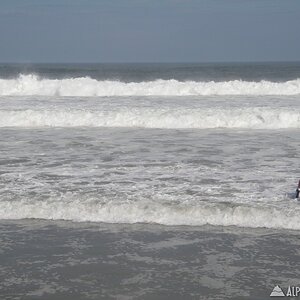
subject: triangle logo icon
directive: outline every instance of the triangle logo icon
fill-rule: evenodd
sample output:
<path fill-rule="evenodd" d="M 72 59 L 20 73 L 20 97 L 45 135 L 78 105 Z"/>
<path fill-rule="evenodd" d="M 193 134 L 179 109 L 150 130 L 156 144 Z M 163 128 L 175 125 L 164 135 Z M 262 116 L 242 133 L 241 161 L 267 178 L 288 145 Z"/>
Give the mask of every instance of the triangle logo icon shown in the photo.
<path fill-rule="evenodd" d="M 285 295 L 281 288 L 277 285 L 276 285 L 270 295 L 270 297 L 284 297 Z"/>

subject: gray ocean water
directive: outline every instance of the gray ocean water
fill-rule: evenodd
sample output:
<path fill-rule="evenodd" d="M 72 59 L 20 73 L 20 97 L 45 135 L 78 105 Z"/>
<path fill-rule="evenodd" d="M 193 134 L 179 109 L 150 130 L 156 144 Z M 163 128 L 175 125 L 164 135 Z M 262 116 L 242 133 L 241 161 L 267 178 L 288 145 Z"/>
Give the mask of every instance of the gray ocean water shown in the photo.
<path fill-rule="evenodd" d="M 252 64 L 103 64 L 85 65 L 79 64 L 57 65 L 0 65 L 0 168 L 1 272 L 0 294 L 6 299 L 238 299 L 266 299 L 275 284 L 286 286 L 296 283 L 299 273 L 292 265 L 299 259 L 298 242 L 300 206 L 295 197 L 295 190 L 299 179 L 300 63 Z M 274 250 L 279 243 L 281 248 Z M 284 271 L 288 264 L 289 272 Z"/>

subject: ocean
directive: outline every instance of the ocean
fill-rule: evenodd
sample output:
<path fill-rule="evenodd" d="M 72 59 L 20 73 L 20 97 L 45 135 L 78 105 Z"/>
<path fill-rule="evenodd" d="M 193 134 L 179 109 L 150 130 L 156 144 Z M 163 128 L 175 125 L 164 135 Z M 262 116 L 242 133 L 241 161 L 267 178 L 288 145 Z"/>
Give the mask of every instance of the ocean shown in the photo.
<path fill-rule="evenodd" d="M 299 178 L 300 101 L 300 63 L 220 63 L 213 64 L 0 64 L 0 242 L 0 293 L 2 299 L 266 299 L 277 284 L 283 287 L 299 283 L 300 271 L 295 267 L 299 258 L 300 202 L 294 197 Z"/>

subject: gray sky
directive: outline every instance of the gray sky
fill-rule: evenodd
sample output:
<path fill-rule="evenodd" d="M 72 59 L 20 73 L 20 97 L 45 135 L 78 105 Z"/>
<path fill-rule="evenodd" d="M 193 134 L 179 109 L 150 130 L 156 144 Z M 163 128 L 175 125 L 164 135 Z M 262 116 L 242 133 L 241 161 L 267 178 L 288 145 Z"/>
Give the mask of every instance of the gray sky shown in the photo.
<path fill-rule="evenodd" d="M 171 62 L 249 61 L 300 61 L 300 0 L 0 0 L 0 62 Z"/>

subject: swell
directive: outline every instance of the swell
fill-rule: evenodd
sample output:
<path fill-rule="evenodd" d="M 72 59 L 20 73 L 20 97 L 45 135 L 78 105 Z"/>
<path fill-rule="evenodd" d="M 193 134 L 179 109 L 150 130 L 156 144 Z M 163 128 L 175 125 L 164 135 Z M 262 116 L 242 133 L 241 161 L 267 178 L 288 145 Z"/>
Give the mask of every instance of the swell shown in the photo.
<path fill-rule="evenodd" d="M 264 81 L 254 82 L 238 80 L 219 82 L 212 81 L 208 82 L 185 81 L 183 82 L 175 80 L 163 80 L 159 79 L 154 81 L 138 82 L 131 82 L 127 83 L 118 81 L 99 81 L 88 77 L 61 79 L 42 79 L 35 75 L 21 75 L 14 79 L 0 79 L 0 96 L 29 96 L 33 95 L 50 96 L 140 96 L 185 96 L 208 95 L 296 95 L 300 94 L 300 79 L 297 79 L 284 82 L 278 82 Z"/>

